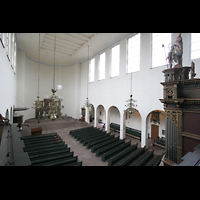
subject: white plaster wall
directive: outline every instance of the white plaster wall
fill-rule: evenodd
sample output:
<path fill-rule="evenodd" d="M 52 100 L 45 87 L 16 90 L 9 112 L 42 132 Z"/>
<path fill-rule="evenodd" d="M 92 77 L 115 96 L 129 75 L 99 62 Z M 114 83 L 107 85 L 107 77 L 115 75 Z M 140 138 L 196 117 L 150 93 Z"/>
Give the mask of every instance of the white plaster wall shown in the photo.
<path fill-rule="evenodd" d="M 1 84 L 0 91 L 0 112 L 4 117 L 7 109 L 8 109 L 9 115 L 10 117 L 10 111 L 12 106 L 16 105 L 16 91 L 17 75 L 14 71 L 11 66 L 11 61 L 10 63 L 6 55 L 6 49 L 4 48 L 3 47 L 1 43 L 0 44 L 0 86 Z"/>
<path fill-rule="evenodd" d="M 132 82 L 133 98 L 136 100 L 137 108 L 141 116 L 141 121 L 137 117 L 131 119 L 126 122 L 131 127 L 141 130 L 143 135 L 142 142 L 144 146 L 144 139 L 149 131 L 148 114 L 154 110 L 160 110 L 164 111 L 163 104 L 158 100 L 163 98 L 163 86 L 159 83 L 164 82 L 164 76 L 162 71 L 168 67 L 162 66 L 154 68 L 151 68 L 151 54 L 152 56 L 151 47 L 151 33 L 141 33 L 140 67 L 140 71 L 132 73 Z M 120 73 L 118 77 L 110 78 L 110 60 L 111 46 L 105 50 L 106 54 L 106 72 L 104 80 L 98 80 L 98 70 L 99 56 L 98 54 L 94 56 L 96 61 L 95 66 L 95 81 L 88 84 L 88 95 L 90 102 L 94 105 L 95 109 L 99 104 L 103 105 L 106 111 L 112 106 L 116 106 L 120 111 L 121 117 L 126 107 L 125 108 L 126 101 L 130 95 L 130 85 L 131 75 L 126 73 L 127 63 L 127 38 L 123 38 L 119 43 L 120 45 Z M 83 104 L 86 98 L 87 84 L 87 71 L 88 63 L 87 61 L 81 64 L 81 86 L 80 105 L 84 105 Z M 183 66 L 191 66 L 190 51 L 190 34 L 186 33 L 182 33 L 183 43 Z M 196 78 L 199 78 L 200 70 L 200 59 L 195 59 L 194 61 L 196 65 L 196 72 L 197 74 Z M 162 129 L 165 130 L 164 123 L 164 116 L 162 122 L 159 129 L 159 136 L 162 136 Z M 176 33 L 172 33 L 172 44 L 176 38 Z M 164 49 L 163 52 L 164 55 Z"/>
<path fill-rule="evenodd" d="M 34 100 L 37 98 L 38 92 L 38 63 L 30 59 L 25 55 L 24 51 L 19 51 L 19 60 L 18 64 L 20 65 L 18 72 L 20 76 L 18 80 L 18 86 L 19 90 L 18 97 L 18 106 L 24 106 L 29 108 L 29 110 L 23 112 L 24 116 L 24 120 L 36 117 L 35 116 L 35 109 L 32 108 Z M 71 66 L 61 68 L 61 84 L 63 85 L 63 89 L 56 92 L 56 95 L 62 97 L 63 101 L 64 109 L 62 109 L 62 113 L 75 118 L 79 118 L 80 112 L 79 98 L 80 94 L 80 64 L 76 64 Z M 45 65 L 40 63 L 40 84 L 39 93 L 40 99 L 42 99 L 52 95 L 51 89 L 53 88 L 53 66 Z M 56 66 L 55 79 L 55 85 L 57 86 L 59 82 L 59 68 L 60 67 Z"/>

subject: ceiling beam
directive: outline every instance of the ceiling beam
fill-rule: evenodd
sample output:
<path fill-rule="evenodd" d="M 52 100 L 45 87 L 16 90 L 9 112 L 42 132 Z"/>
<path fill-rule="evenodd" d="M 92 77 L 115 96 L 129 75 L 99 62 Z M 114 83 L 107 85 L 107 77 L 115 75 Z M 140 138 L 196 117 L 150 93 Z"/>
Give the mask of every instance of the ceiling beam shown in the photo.
<path fill-rule="evenodd" d="M 70 57 L 72 55 L 68 53 L 60 52 L 58 49 L 58 52 L 57 50 L 55 54 L 58 55 L 62 55 Z M 48 47 L 42 47 L 41 50 L 46 50 L 47 52 L 54 53 L 54 49 L 52 49 Z"/>
<path fill-rule="evenodd" d="M 60 50 L 71 52 L 71 53 L 75 52 L 75 50 L 69 49 L 62 45 L 58 45 L 56 42 L 56 49 L 62 49 Z M 48 46 L 54 48 L 54 43 L 43 43 L 42 47 L 43 46 Z"/>
<path fill-rule="evenodd" d="M 64 33 L 60 33 L 65 36 L 66 39 L 66 37 L 74 40 L 77 40 L 83 43 L 84 42 L 87 40 L 83 39 L 82 39 L 75 36 L 69 33 L 63 34 Z"/>
<path fill-rule="evenodd" d="M 57 38 L 56 36 L 56 41 L 59 41 L 72 47 L 72 48 L 76 48 L 79 47 L 77 48 L 81 47 L 81 45 L 76 43 L 74 43 L 65 39 L 62 38 L 58 36 Z M 54 41 L 54 36 L 47 34 L 49 35 L 45 35 L 45 39 L 51 40 Z"/>
<path fill-rule="evenodd" d="M 84 40 L 88 40 L 86 41 L 90 40 L 90 37 L 88 37 L 84 35 L 83 35 L 80 33 L 73 33 L 73 35 Z"/>
<path fill-rule="evenodd" d="M 70 55 L 74 52 L 73 51 L 69 51 L 64 49 L 56 48 L 56 53 L 57 51 L 67 53 Z M 50 45 L 43 45 L 42 48 L 45 47 L 43 48 L 48 48 L 52 50 L 53 51 L 54 51 L 54 47 Z"/>

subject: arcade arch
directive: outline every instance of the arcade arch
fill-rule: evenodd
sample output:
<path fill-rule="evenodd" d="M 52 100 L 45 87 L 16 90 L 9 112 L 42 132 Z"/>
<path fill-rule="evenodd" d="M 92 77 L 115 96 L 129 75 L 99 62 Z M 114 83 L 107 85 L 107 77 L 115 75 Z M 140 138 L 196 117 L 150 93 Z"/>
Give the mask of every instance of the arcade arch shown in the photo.
<path fill-rule="evenodd" d="M 147 116 L 146 124 L 147 130 L 148 139 L 149 138 L 155 139 L 157 140 L 158 138 L 165 137 L 165 112 L 161 110 L 154 110 L 150 112 Z"/>
<path fill-rule="evenodd" d="M 101 129 L 102 127 L 103 129 L 106 123 L 106 111 L 103 105 L 102 106 L 101 104 L 97 106 L 96 113 L 96 120 L 95 118 L 96 122 L 96 127 L 100 128 Z"/>
<path fill-rule="evenodd" d="M 112 106 L 107 110 L 106 115 L 106 123 L 107 121 L 106 125 L 106 129 L 105 129 L 109 134 L 110 130 L 110 123 L 113 123 L 111 122 L 115 123 L 120 124 L 120 113 L 119 109 L 115 106 Z"/>

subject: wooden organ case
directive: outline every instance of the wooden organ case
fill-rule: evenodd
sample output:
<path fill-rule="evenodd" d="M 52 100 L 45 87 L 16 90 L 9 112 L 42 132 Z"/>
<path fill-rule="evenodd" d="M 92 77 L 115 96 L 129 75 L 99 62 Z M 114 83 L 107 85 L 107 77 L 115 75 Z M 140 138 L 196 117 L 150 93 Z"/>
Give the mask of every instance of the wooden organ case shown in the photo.
<path fill-rule="evenodd" d="M 192 74 L 192 67 L 181 67 L 179 68 L 172 68 L 164 70 L 163 72 L 165 76 L 165 82 L 162 82 L 163 88 L 163 99 L 159 99 L 164 105 L 165 113 L 166 117 L 165 121 L 166 131 L 166 139 L 165 150 L 166 156 L 164 160 L 165 164 L 172 163 L 176 163 L 178 164 L 183 161 L 181 159 L 184 155 L 190 151 L 193 152 L 193 148 L 200 143 L 200 83 L 200 79 L 196 79 Z M 191 69 L 191 79 L 189 79 L 189 73 Z"/>

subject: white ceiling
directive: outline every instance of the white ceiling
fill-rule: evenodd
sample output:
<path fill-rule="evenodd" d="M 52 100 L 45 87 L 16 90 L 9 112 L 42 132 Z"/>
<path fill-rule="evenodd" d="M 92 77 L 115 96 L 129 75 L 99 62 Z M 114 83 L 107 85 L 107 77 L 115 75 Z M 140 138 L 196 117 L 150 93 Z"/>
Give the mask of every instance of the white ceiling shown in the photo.
<path fill-rule="evenodd" d="M 68 65 L 72 64 L 76 62 L 82 62 L 88 58 L 88 44 L 89 46 L 89 53 L 90 57 L 102 50 L 113 44 L 128 35 L 130 35 L 126 33 L 56 33 L 56 57 L 55 59 L 56 65 Z M 28 57 L 34 60 L 38 61 L 39 59 L 38 55 L 39 51 L 38 52 L 39 46 L 39 33 L 17 33 L 17 41 L 18 49 L 25 50 Z M 55 33 L 40 33 L 40 62 L 52 65 L 54 64 L 54 43 Z"/>

